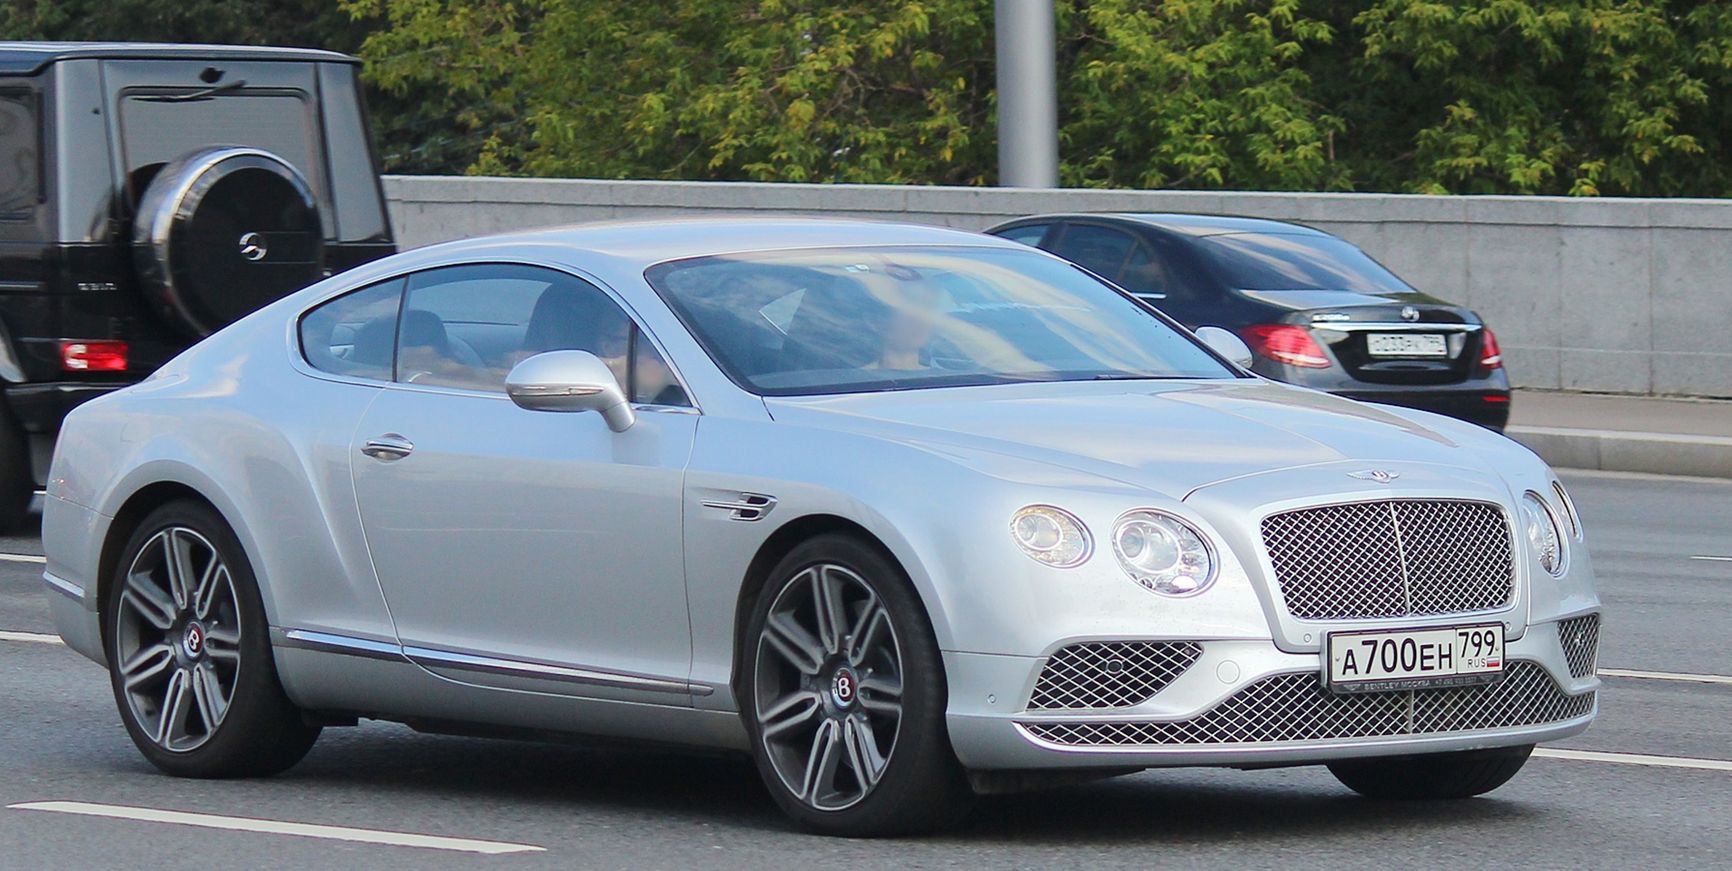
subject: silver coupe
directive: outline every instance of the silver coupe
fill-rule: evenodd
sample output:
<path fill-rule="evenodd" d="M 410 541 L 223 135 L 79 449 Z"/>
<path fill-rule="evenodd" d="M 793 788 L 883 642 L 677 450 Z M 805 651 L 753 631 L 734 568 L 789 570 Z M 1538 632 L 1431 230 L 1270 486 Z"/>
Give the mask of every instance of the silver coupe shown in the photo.
<path fill-rule="evenodd" d="M 910 833 L 952 821 L 974 794 L 1167 766 L 1326 765 L 1347 787 L 1369 796 L 1450 799 L 1491 791 L 1517 773 L 1535 744 L 1580 733 L 1596 714 L 1598 599 L 1580 522 L 1561 483 L 1537 456 L 1498 434 L 1425 412 L 1356 403 L 1250 375 L 1242 343 L 1220 330 L 1189 331 L 1078 266 L 1007 240 L 929 227 L 803 219 L 598 225 L 471 240 L 399 254 L 314 285 L 213 335 L 140 384 L 87 403 L 68 417 L 52 467 L 43 524 L 52 609 L 64 640 L 108 669 L 124 728 L 152 764 L 181 777 L 267 775 L 294 765 L 324 728 L 375 718 L 460 734 L 616 736 L 750 753 L 777 804 L 806 828 L 842 834 Z"/>

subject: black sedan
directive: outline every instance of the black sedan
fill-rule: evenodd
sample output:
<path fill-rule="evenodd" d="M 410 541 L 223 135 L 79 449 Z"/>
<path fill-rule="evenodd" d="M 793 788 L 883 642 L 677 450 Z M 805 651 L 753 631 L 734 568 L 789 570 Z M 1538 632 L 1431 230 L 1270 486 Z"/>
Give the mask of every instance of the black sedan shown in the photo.
<path fill-rule="evenodd" d="M 1509 416 L 1510 388 L 1495 335 L 1473 311 L 1421 293 L 1350 243 L 1332 235 L 1296 224 L 1251 218 L 1187 214 L 1074 214 L 1027 217 L 999 225 L 986 232 L 1045 249 L 1097 273 L 1190 327 L 1217 325 L 1236 331 L 1255 352 L 1253 370 L 1268 377 L 1357 399 L 1432 410 L 1501 431 Z"/>

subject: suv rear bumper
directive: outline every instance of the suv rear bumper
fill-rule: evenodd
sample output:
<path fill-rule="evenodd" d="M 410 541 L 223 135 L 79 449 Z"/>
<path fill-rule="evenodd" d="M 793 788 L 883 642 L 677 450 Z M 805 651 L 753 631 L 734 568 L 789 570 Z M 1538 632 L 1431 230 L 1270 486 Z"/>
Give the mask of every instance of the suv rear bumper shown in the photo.
<path fill-rule="evenodd" d="M 53 382 L 7 385 L 4 391 L 9 408 L 25 432 L 32 435 L 56 433 L 65 417 L 72 409 L 89 400 L 129 385 L 131 382 Z"/>

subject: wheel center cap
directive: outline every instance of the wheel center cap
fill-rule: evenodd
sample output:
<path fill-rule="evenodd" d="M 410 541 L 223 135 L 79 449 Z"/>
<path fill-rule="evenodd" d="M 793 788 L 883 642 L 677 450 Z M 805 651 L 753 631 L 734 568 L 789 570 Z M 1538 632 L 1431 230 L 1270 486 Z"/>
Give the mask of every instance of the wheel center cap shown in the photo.
<path fill-rule="evenodd" d="M 833 676 L 831 685 L 832 697 L 836 705 L 841 708 L 850 708 L 855 702 L 858 695 L 858 679 L 851 669 L 845 666 L 838 669 Z"/>
<path fill-rule="evenodd" d="M 183 637 L 183 647 L 185 652 L 189 657 L 196 658 L 202 654 L 205 648 L 206 634 L 202 626 L 196 622 L 188 624 Z"/>

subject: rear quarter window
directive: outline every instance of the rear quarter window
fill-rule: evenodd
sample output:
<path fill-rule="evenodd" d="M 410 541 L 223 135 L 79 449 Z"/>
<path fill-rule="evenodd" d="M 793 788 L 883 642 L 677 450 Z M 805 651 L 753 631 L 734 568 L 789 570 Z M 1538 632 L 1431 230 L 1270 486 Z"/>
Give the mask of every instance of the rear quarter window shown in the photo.
<path fill-rule="evenodd" d="M 40 170 L 40 134 L 37 116 L 38 100 L 34 93 L 0 91 L 0 219 L 28 218 L 39 201 L 42 190 Z"/>

